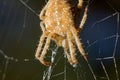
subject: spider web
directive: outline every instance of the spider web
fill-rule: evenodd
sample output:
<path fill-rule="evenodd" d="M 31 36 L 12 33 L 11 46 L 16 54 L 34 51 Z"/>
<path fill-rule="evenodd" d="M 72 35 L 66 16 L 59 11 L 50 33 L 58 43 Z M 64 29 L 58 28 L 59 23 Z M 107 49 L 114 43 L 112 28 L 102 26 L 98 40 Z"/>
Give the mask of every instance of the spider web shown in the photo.
<path fill-rule="evenodd" d="M 116 4 L 113 0 L 91 0 L 89 5 L 89 9 L 88 18 L 81 33 L 80 33 L 83 44 L 83 45 L 88 56 L 88 62 L 85 61 L 81 56 L 79 52 L 77 52 L 77 57 L 79 60 L 79 64 L 75 67 L 70 65 L 67 61 L 66 57 L 64 54 L 63 48 L 59 47 L 56 46 L 54 42 L 51 43 L 50 48 L 48 51 L 47 58 L 48 59 L 54 64 L 49 67 L 46 67 L 42 65 L 39 61 L 35 59 L 34 55 L 39 39 L 39 37 L 42 33 L 40 26 L 39 28 L 39 23 L 40 21 L 38 16 L 39 16 L 40 11 L 47 1 L 41 0 L 0 0 L 0 80 L 120 80 L 120 29 L 119 22 L 120 24 L 119 18 L 120 20 L 119 6 L 120 2 L 118 0 Z M 84 1 L 85 7 L 88 1 Z M 82 12 L 81 15 L 83 15 Z"/>

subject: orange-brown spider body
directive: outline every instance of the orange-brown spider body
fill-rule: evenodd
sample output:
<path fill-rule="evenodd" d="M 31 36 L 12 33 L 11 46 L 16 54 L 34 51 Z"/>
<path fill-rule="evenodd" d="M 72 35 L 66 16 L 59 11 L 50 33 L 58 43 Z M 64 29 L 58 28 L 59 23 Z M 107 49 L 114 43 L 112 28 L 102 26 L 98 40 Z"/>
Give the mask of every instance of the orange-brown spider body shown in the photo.
<path fill-rule="evenodd" d="M 76 27 L 79 17 L 78 19 L 79 15 L 78 12 L 80 12 L 83 4 L 83 0 L 79 0 L 79 1 L 78 5 L 73 5 L 71 1 L 72 0 L 49 0 L 45 7 L 43 9 L 40 14 L 40 19 L 42 20 L 40 24 L 41 27 L 43 31 L 43 33 L 40 39 L 40 40 L 36 53 L 36 58 L 40 60 L 41 63 L 47 66 L 49 66 L 51 63 L 44 60 L 44 58 L 47 52 L 47 50 L 49 47 L 51 39 L 55 41 L 56 42 L 58 46 L 63 46 L 65 53 L 67 56 L 68 60 L 70 64 L 77 64 L 78 62 L 77 58 L 76 60 L 76 55 L 75 50 L 76 52 L 76 46 L 77 46 L 83 57 L 87 60 L 86 55 L 81 42 L 78 36 L 78 32 L 81 32 L 78 30 L 82 29 L 84 24 L 86 20 L 87 14 L 87 7 L 85 10 L 83 18 L 80 24 L 80 26 Z M 43 44 L 46 36 L 46 39 L 47 37 L 45 45 L 42 51 L 42 48 Z M 41 55 L 40 53 L 41 51 Z"/>

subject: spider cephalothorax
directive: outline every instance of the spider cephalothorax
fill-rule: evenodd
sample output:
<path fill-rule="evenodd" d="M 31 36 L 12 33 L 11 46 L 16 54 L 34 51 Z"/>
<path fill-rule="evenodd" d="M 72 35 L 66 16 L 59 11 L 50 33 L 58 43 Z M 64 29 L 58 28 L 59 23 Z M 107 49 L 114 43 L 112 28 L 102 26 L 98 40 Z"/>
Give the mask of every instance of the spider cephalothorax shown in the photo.
<path fill-rule="evenodd" d="M 40 19 L 42 20 L 40 24 L 41 27 L 43 32 L 42 36 L 40 38 L 39 44 L 36 53 L 36 58 L 40 60 L 41 63 L 47 66 L 49 66 L 51 63 L 44 60 L 44 58 L 47 52 L 47 50 L 49 47 L 51 39 L 55 41 L 58 46 L 62 46 L 63 47 L 68 59 L 69 63 L 72 64 L 77 64 L 78 62 L 77 58 L 76 60 L 76 55 L 75 51 L 77 46 L 81 54 L 84 58 L 86 60 L 87 60 L 86 55 L 79 37 L 78 34 L 81 30 L 82 29 L 85 22 L 86 22 L 87 14 L 87 6 L 85 9 L 83 17 L 79 26 L 77 27 L 79 16 L 80 12 L 82 8 L 83 2 L 83 0 L 79 0 L 79 3 L 76 5 L 72 5 L 71 2 L 72 4 L 71 0 L 49 0 L 45 7 L 42 10 L 40 14 Z M 47 38 L 46 41 L 45 45 L 42 51 L 42 48 L 45 38 Z"/>

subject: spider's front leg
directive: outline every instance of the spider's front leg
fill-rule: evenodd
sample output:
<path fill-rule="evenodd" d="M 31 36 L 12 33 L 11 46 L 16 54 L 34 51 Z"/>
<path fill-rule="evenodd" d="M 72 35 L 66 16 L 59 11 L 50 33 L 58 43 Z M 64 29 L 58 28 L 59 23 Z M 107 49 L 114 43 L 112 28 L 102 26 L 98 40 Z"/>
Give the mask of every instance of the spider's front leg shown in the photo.
<path fill-rule="evenodd" d="M 40 38 L 40 39 L 36 52 L 35 56 L 38 60 L 39 59 L 41 50 L 42 50 L 42 48 L 46 35 L 46 33 L 43 33 Z"/>
<path fill-rule="evenodd" d="M 68 29 L 67 34 L 68 45 L 70 52 L 70 56 L 72 61 L 72 65 L 77 64 L 78 64 L 78 60 L 76 58 L 77 53 L 76 55 L 75 53 L 76 49 L 73 43 L 71 37 L 72 39 L 72 35 L 70 31 Z"/>
<path fill-rule="evenodd" d="M 52 35 L 52 33 L 49 33 L 47 37 L 47 39 L 44 47 L 40 57 L 39 59 L 41 63 L 47 66 L 50 66 L 51 64 L 51 62 L 48 62 L 44 60 L 45 56 L 47 53 L 48 48 L 49 48 Z"/>
<path fill-rule="evenodd" d="M 47 51 L 49 47 L 51 39 L 52 34 L 50 33 L 44 32 L 46 33 L 43 33 L 40 39 L 40 41 L 36 52 L 35 57 L 43 64 L 47 66 L 50 66 L 51 64 L 51 63 L 44 60 L 45 56 L 47 53 Z M 43 42 L 44 44 L 45 37 L 47 37 L 47 39 L 45 45 L 42 52 L 41 49 L 42 51 Z M 41 54 L 40 53 L 41 51 Z"/>
<path fill-rule="evenodd" d="M 68 42 L 66 38 L 65 40 L 62 41 L 62 45 L 64 49 L 64 52 L 67 58 L 69 63 L 72 65 L 73 63 L 70 55 L 68 51 L 69 50 L 68 46 Z"/>
<path fill-rule="evenodd" d="M 76 45 L 77 45 L 79 50 L 81 54 L 84 58 L 87 62 L 87 56 L 83 47 L 82 42 L 81 43 L 79 36 L 78 38 L 78 33 L 76 29 L 73 27 L 71 27 L 70 30 L 71 31 L 76 43 Z"/>

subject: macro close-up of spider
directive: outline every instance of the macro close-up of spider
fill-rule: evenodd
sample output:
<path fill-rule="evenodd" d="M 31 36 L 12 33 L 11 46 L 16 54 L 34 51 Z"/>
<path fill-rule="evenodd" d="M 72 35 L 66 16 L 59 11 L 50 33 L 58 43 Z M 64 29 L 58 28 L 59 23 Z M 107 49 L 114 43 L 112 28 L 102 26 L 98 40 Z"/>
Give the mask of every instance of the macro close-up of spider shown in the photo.
<path fill-rule="evenodd" d="M 40 38 L 40 39 L 37 50 L 36 51 L 35 57 L 43 64 L 47 66 L 50 66 L 51 64 L 52 63 L 44 60 L 45 56 L 50 45 L 51 40 L 54 40 L 56 42 L 57 46 L 62 46 L 67 57 L 68 61 L 71 65 L 75 65 L 78 64 L 78 59 L 77 61 L 76 55 L 77 55 L 75 51 L 77 47 L 79 51 L 85 60 L 87 61 L 87 56 L 84 49 L 81 41 L 80 41 L 81 39 L 79 35 L 79 34 L 81 31 L 82 30 L 87 18 L 88 9 L 88 5 L 85 7 L 82 19 L 81 20 L 79 25 L 78 26 L 80 14 L 83 7 L 83 0 L 79 0 L 77 5 L 73 4 L 72 0 L 48 0 L 47 4 L 45 6 L 42 10 L 39 16 L 41 21 L 40 24 L 40 26 L 43 32 Z M 45 43 L 44 47 L 43 48 L 44 41 Z M 46 43 L 45 41 L 46 38 Z"/>
<path fill-rule="evenodd" d="M 120 80 L 120 0 L 0 0 L 0 80 Z"/>

